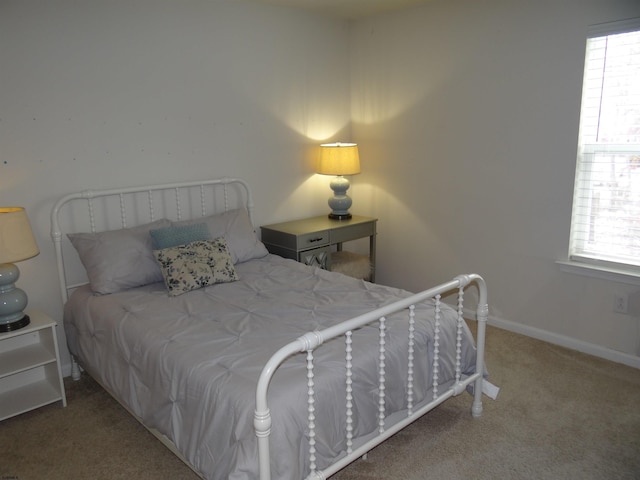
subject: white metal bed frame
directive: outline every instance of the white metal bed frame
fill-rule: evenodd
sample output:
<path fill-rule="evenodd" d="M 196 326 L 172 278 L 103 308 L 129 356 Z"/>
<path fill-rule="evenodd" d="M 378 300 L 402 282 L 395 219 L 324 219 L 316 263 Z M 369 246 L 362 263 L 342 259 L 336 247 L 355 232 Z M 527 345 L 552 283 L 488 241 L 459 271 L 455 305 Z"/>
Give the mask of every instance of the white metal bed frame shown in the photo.
<path fill-rule="evenodd" d="M 307 354 L 308 417 L 310 474 L 308 480 L 326 479 L 366 453 L 449 398 L 460 394 L 473 383 L 472 416 L 479 417 L 482 412 L 485 337 L 488 312 L 486 283 L 478 274 L 459 275 L 450 281 L 321 331 L 309 332 L 278 350 L 265 365 L 256 387 L 256 407 L 254 415 L 254 426 L 258 442 L 260 480 L 271 480 L 269 440 L 272 423 L 267 397 L 270 381 L 279 366 L 292 355 Z M 177 220 L 216 213 L 240 206 L 246 206 L 253 223 L 253 200 L 251 190 L 246 182 L 237 178 L 221 178 L 210 180 L 80 192 L 67 195 L 57 202 L 51 211 L 51 234 L 55 249 L 63 303 L 68 300 L 70 292 L 86 282 L 70 282 L 64 243 L 63 231 L 87 231 L 96 232 L 109 229 L 130 227 L 162 218 Z M 347 416 L 345 428 L 346 454 L 325 470 L 316 470 L 315 455 L 315 430 L 314 351 L 327 341 L 337 337 L 345 337 L 345 401 Z M 355 443 L 352 430 L 352 363 L 351 336 L 353 331 L 365 325 L 377 322 L 379 330 L 377 375 L 379 380 L 377 431 L 363 442 Z M 400 311 L 406 311 L 409 325 L 407 360 L 407 406 L 405 415 L 392 415 L 385 418 L 385 317 Z M 413 390 L 414 305 L 429 299 L 435 300 L 436 323 L 433 371 L 433 399 L 419 406 L 414 405 Z M 438 381 L 439 363 L 439 325 L 442 295 L 450 293 L 458 289 L 458 322 L 456 352 L 455 383 L 443 391 L 439 391 Z M 474 283 L 478 289 L 476 349 L 476 369 L 474 374 L 462 379 L 460 360 L 463 325 L 464 289 Z M 74 212 L 68 212 L 77 201 L 85 202 L 88 213 L 82 226 L 73 224 L 73 230 L 63 229 L 64 214 L 74 216 Z M 119 217 L 118 227 L 108 226 L 108 211 L 100 222 L 98 212 L 104 213 L 101 207 L 94 204 L 98 200 L 115 202 L 116 206 L 111 209 L 111 218 L 117 210 Z M 146 427 L 175 454 L 190 466 L 171 440 L 156 430 Z M 80 377 L 80 368 L 73 357 L 72 375 L 75 380 Z M 143 197 L 146 213 L 138 214 Z"/>
<path fill-rule="evenodd" d="M 451 281 L 320 331 L 309 332 L 276 352 L 267 363 L 260 377 L 256 393 L 256 410 L 254 418 L 254 426 L 259 443 L 260 480 L 270 480 L 269 436 L 271 424 L 267 395 L 270 380 L 280 364 L 293 354 L 307 353 L 308 375 L 308 424 L 310 440 L 309 456 L 312 471 L 306 480 L 322 480 L 337 472 L 451 397 L 461 394 L 469 384 L 474 384 L 474 399 L 472 405 L 472 416 L 479 417 L 482 412 L 485 331 L 488 312 L 486 284 L 478 274 L 459 275 Z M 345 386 L 347 411 L 345 434 L 347 448 L 346 455 L 324 470 L 316 470 L 314 440 L 315 432 L 313 366 L 313 351 L 327 341 L 340 336 L 345 336 L 345 354 L 346 376 Z M 354 449 L 351 428 L 352 421 L 351 398 L 352 373 L 351 368 L 351 334 L 361 326 L 379 322 L 379 354 L 378 373 L 379 383 L 378 434 Z M 402 418 L 385 417 L 385 323 L 387 315 L 407 310 L 409 322 L 409 339 L 407 357 L 408 375 L 406 416 Z M 436 309 L 435 349 L 433 367 L 433 397 L 431 401 L 414 411 L 413 400 L 413 382 L 414 310 L 416 303 L 435 298 Z M 441 295 L 458 288 L 458 322 L 456 350 L 455 383 L 444 391 L 439 391 L 438 381 L 439 363 L 439 338 Z M 463 315 L 463 289 L 472 283 L 477 284 L 479 291 L 477 315 L 478 324 L 476 344 L 476 372 L 461 381 L 460 356 Z"/>

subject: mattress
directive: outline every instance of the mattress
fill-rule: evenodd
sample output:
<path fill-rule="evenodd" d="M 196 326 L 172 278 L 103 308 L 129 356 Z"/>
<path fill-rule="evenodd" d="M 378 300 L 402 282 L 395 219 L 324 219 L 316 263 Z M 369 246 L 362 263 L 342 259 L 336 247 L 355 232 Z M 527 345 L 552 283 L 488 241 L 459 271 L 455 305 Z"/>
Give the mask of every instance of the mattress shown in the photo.
<path fill-rule="evenodd" d="M 65 306 L 64 324 L 70 351 L 87 371 L 146 425 L 166 435 L 197 472 L 207 479 L 258 479 L 257 442 L 253 427 L 256 382 L 266 361 L 281 347 L 310 331 L 319 330 L 411 295 L 405 291 L 357 280 L 340 274 L 311 267 L 273 255 L 236 264 L 239 281 L 211 286 L 170 298 L 162 282 L 107 295 L 94 295 L 87 286 L 76 290 Z M 305 354 L 290 357 L 275 373 L 268 397 L 273 421 L 271 433 L 272 477 L 285 480 L 303 478 L 308 474 L 307 375 Z M 320 469 L 345 453 L 345 344 L 339 339 L 330 340 L 314 352 L 316 403 L 316 465 Z M 353 332 L 354 437 L 365 437 L 376 430 L 378 403 L 378 327 L 372 324 Z M 403 313 L 386 318 L 386 415 L 406 409 L 408 318 Z M 416 329 L 414 402 L 431 400 L 433 379 L 430 368 L 434 344 L 434 304 L 427 303 L 416 306 Z M 443 387 L 451 384 L 455 375 L 457 314 L 443 304 L 439 342 L 441 355 L 438 381 Z M 461 361 L 463 375 L 474 373 L 475 349 L 472 336 L 464 324 Z"/>

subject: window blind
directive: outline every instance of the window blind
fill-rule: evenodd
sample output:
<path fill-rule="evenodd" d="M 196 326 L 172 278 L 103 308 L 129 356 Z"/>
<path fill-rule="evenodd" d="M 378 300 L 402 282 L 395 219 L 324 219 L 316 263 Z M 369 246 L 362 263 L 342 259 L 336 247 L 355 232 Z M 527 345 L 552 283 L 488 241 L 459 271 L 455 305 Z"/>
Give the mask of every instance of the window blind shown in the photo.
<path fill-rule="evenodd" d="M 622 22 L 598 25 L 591 28 L 587 39 L 579 138 L 569 254 L 572 260 L 640 271 L 640 18 Z"/>

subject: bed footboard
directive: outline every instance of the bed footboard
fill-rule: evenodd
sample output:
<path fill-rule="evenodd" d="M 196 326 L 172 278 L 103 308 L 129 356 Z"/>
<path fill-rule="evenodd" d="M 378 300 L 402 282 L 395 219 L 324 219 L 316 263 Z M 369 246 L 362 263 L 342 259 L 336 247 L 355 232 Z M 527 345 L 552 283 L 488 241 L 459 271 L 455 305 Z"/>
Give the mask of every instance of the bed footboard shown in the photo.
<path fill-rule="evenodd" d="M 320 331 L 309 332 L 276 352 L 264 367 L 256 389 L 256 408 L 254 416 L 254 426 L 258 441 L 260 480 L 271 480 L 269 439 L 272 425 L 272 419 L 267 400 L 267 394 L 272 377 L 281 364 L 292 355 L 307 353 L 309 455 L 310 473 L 307 480 L 324 479 L 337 472 L 428 412 L 449 398 L 460 394 L 473 383 L 473 399 L 471 413 L 476 418 L 482 414 L 482 400 L 484 367 L 484 346 L 488 310 L 486 285 L 482 277 L 476 274 L 459 275 L 451 281 Z M 316 470 L 315 431 L 315 401 L 313 351 L 325 342 L 336 337 L 344 337 L 346 378 L 345 385 L 346 418 L 345 433 L 346 454 L 326 469 Z M 352 427 L 352 375 L 351 336 L 353 331 L 365 325 L 379 323 L 379 359 L 377 367 L 379 406 L 376 422 L 379 428 L 364 443 L 354 446 Z M 401 415 L 385 416 L 385 320 L 387 316 L 405 310 L 408 316 L 409 332 L 407 359 L 407 406 Z M 414 408 L 413 375 L 414 309 L 416 304 L 431 299 L 435 301 L 435 323 L 434 356 L 432 367 L 433 387 L 433 399 L 420 404 L 419 408 Z M 439 318 L 441 306 L 441 294 L 458 289 L 458 318 L 456 350 L 455 380 L 451 386 L 443 391 L 439 391 L 438 377 L 440 356 L 439 333 Z M 475 374 L 464 376 L 461 371 L 461 339 L 464 319 L 463 314 L 464 289 L 472 283 L 478 286 L 478 304 L 476 312 L 477 325 Z"/>

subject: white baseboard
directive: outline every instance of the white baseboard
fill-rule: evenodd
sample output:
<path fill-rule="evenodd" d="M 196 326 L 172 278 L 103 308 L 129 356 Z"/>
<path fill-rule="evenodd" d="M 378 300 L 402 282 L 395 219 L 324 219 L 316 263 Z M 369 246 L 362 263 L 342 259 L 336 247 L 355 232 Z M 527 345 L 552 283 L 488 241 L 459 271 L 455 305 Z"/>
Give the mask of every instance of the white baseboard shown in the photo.
<path fill-rule="evenodd" d="M 574 338 L 537 328 L 514 322 L 489 315 L 488 320 L 489 325 L 557 345 L 618 363 L 640 369 L 640 357 L 579 340 Z M 474 311 L 465 312 L 465 317 L 475 320 L 476 316 Z M 467 317 L 467 313 L 471 314 Z"/>

